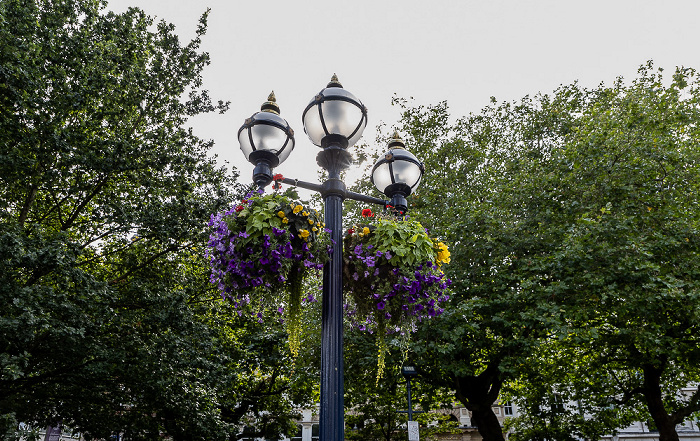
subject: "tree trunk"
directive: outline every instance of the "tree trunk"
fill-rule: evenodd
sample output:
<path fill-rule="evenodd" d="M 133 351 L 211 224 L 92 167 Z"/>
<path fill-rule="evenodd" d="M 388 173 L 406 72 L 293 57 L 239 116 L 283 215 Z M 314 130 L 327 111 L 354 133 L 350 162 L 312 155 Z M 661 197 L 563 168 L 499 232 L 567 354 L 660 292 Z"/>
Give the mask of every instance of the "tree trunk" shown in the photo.
<path fill-rule="evenodd" d="M 481 408 L 472 410 L 472 418 L 471 416 L 472 425 L 476 425 L 480 434 L 484 441 L 504 441 L 503 431 L 499 422 L 490 405 L 487 409 L 481 409 Z"/>
<path fill-rule="evenodd" d="M 644 377 L 643 394 L 650 414 L 654 422 L 659 433 L 659 441 L 679 441 L 679 437 L 676 431 L 676 423 L 666 409 L 663 402 L 663 396 L 660 385 L 660 378 L 664 368 L 658 368 L 651 365 L 643 365 L 643 371 Z"/>
<path fill-rule="evenodd" d="M 472 412 L 472 424 L 477 426 L 478 430 L 484 441 L 504 441 L 503 431 L 499 421 L 493 411 L 492 406 L 498 398 L 503 381 L 500 374 L 499 361 L 491 361 L 486 370 L 477 376 L 467 376 L 454 378 L 457 398 L 466 408 Z"/>

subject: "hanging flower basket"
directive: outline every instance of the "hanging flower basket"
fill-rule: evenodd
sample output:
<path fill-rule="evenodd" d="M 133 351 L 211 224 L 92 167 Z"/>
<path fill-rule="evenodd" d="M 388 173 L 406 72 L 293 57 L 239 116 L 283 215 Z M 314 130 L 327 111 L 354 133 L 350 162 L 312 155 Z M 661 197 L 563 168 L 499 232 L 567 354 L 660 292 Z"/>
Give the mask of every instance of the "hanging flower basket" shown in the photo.
<path fill-rule="evenodd" d="M 445 291 L 450 282 L 445 276 L 441 267 L 450 261 L 450 254 L 445 244 L 429 237 L 424 227 L 416 221 L 381 218 L 375 218 L 369 210 L 365 209 L 363 215 L 367 222 L 363 225 L 349 229 L 344 240 L 344 289 L 349 295 L 354 308 L 350 312 L 357 327 L 373 331 L 380 327 L 390 331 L 394 329 L 406 329 L 405 325 L 424 318 L 438 315 L 443 311 L 439 304 L 449 299 Z"/>
<path fill-rule="evenodd" d="M 223 298 L 232 302 L 239 311 L 249 311 L 261 318 L 265 310 L 277 310 L 285 314 L 291 349 L 296 354 L 298 350 L 299 323 L 303 280 L 310 271 L 320 270 L 328 259 L 331 248 L 330 237 L 320 216 L 317 212 L 282 194 L 259 195 L 245 199 L 227 212 L 212 215 L 209 225 L 213 228 L 208 245 L 207 255 L 212 270 L 210 281 L 217 286 Z"/>
<path fill-rule="evenodd" d="M 347 231 L 344 240 L 344 289 L 348 296 L 347 312 L 355 328 L 377 333 L 379 347 L 379 376 L 383 366 L 383 356 L 386 349 L 383 335 L 392 332 L 410 332 L 417 321 L 443 313 L 441 303 L 450 299 L 446 291 L 450 283 L 442 271 L 442 265 L 450 262 L 450 254 L 446 245 L 430 237 L 422 225 L 415 221 L 376 217 L 366 208 L 362 213 L 366 222 Z"/>

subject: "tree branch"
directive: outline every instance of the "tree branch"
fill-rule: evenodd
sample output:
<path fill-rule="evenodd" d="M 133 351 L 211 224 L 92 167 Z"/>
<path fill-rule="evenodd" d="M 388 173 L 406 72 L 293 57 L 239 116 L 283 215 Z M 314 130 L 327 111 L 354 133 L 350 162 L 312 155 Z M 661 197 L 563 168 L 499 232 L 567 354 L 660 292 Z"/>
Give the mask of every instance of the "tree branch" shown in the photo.
<path fill-rule="evenodd" d="M 106 173 L 100 182 L 94 187 L 92 192 L 75 208 L 73 212 L 69 218 L 66 222 L 61 225 L 61 230 L 64 231 L 71 227 L 80 214 L 83 208 L 85 208 L 90 201 L 99 193 L 106 184 L 111 173 Z"/>

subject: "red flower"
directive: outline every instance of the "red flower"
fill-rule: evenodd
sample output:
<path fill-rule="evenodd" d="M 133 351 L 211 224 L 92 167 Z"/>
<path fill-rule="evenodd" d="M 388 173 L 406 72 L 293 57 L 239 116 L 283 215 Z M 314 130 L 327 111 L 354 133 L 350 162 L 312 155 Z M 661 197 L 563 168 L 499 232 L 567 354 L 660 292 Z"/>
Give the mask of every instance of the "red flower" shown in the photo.
<path fill-rule="evenodd" d="M 347 230 L 347 232 L 350 236 L 351 235 L 354 233 L 354 229 L 352 228 L 351 228 Z"/>
<path fill-rule="evenodd" d="M 245 208 L 241 205 L 237 205 L 239 206 L 236 206 L 235 211 L 238 212 L 242 211 Z"/>
<path fill-rule="evenodd" d="M 283 180 L 284 178 L 282 174 L 276 174 L 272 177 L 274 181 L 276 181 Z"/>
<path fill-rule="evenodd" d="M 370 209 L 363 209 L 362 212 L 362 216 L 365 217 L 373 217 L 374 215 Z"/>

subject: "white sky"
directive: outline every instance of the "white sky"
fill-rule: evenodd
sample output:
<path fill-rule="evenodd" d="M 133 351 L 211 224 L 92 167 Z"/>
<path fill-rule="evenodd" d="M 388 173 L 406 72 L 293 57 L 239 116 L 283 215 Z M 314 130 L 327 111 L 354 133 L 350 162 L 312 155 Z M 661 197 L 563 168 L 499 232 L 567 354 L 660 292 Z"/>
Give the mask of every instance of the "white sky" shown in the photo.
<path fill-rule="evenodd" d="M 212 11 L 202 49 L 210 53 L 212 63 L 204 72 L 204 88 L 210 90 L 212 98 L 231 101 L 231 109 L 224 115 L 214 114 L 191 121 L 198 136 L 216 141 L 215 154 L 241 170 L 241 182 L 249 182 L 252 170 L 240 151 L 235 134 L 245 119 L 258 110 L 273 89 L 283 116 L 296 132 L 296 148 L 288 160 L 274 171 L 309 182 L 317 179 L 315 156 L 318 150 L 303 133 L 300 113 L 336 72 L 344 87 L 356 95 L 369 109 L 369 124 L 362 141 L 374 144 L 374 128 L 381 121 L 391 126 L 398 118 L 398 110 L 390 105 L 392 96 L 413 97 L 416 104 L 432 104 L 446 100 L 454 116 L 462 116 L 486 106 L 492 95 L 500 101 L 511 101 L 540 92 L 549 93 L 560 85 L 577 81 L 590 88 L 602 82 L 609 84 L 618 76 L 633 79 L 639 66 L 651 58 L 669 74 L 679 65 L 699 68 L 700 0 L 592 0 L 575 2 L 566 0 L 401 0 L 306 1 L 282 0 L 110 0 L 109 8 L 119 12 L 136 5 L 152 16 L 173 23 L 183 40 L 192 39 L 199 16 L 209 7 Z"/>

